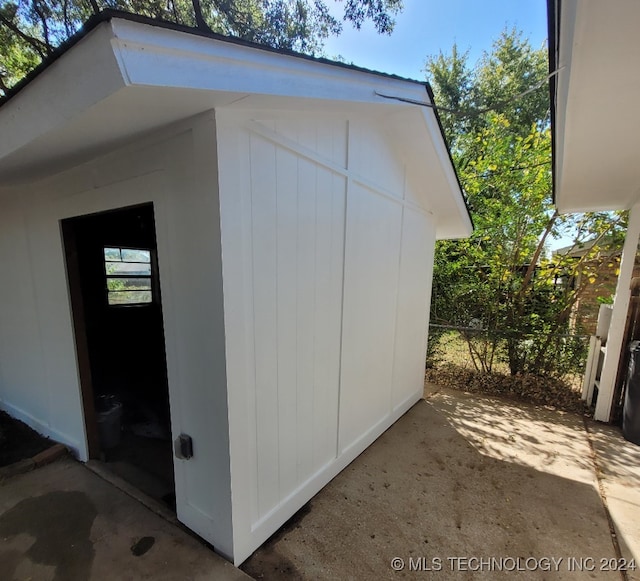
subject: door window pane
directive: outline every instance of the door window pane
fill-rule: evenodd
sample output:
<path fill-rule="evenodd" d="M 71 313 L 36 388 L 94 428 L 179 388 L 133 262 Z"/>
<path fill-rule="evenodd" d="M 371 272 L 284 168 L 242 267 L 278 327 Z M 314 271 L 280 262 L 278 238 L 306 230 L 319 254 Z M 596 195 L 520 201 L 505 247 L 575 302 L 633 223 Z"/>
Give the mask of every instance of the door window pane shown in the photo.
<path fill-rule="evenodd" d="M 108 276 L 126 275 L 131 276 L 151 276 L 151 264 L 138 263 L 105 261 L 106 271 Z"/>
<path fill-rule="evenodd" d="M 150 250 L 128 249 L 121 249 L 121 256 L 123 261 L 129 262 L 150 263 Z"/>
<path fill-rule="evenodd" d="M 104 247 L 104 264 L 106 280 L 107 300 L 109 305 L 131 305 L 152 303 L 153 299 L 151 260 L 151 251 L 146 249 L 140 249 Z"/>
<path fill-rule="evenodd" d="M 122 305 L 143 304 L 152 302 L 152 292 L 149 290 L 144 290 L 140 291 L 114 291 L 108 293 L 108 305 Z"/>

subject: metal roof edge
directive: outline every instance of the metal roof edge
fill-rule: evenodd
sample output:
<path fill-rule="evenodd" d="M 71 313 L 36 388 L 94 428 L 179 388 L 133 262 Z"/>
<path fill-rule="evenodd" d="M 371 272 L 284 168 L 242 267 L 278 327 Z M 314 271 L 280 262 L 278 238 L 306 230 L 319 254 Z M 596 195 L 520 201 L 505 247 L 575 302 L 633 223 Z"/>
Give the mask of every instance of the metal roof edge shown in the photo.
<path fill-rule="evenodd" d="M 287 49 L 276 48 L 235 37 L 222 35 L 211 31 L 207 31 L 169 21 L 149 17 L 115 9 L 106 9 L 94 15 L 84 22 L 80 29 L 62 43 L 45 59 L 22 79 L 7 91 L 4 97 L 0 98 L 0 107 L 13 98 L 31 82 L 81 40 L 102 23 L 117 19 L 185 33 L 228 43 L 296 58 L 353 71 L 424 86 L 428 86 L 426 82 L 408 78 L 336 61 L 327 58 L 314 56 Z"/>
<path fill-rule="evenodd" d="M 561 0 L 547 0 L 548 53 L 549 57 L 549 73 L 550 75 L 556 71 L 558 67 L 558 59 L 560 19 Z M 551 151 L 552 173 L 552 203 L 557 206 L 556 192 L 558 184 L 557 179 L 556 165 L 557 157 L 556 151 L 557 147 L 556 131 L 557 105 L 557 75 L 553 74 L 549 80 L 550 113 L 551 121 Z"/>
<path fill-rule="evenodd" d="M 452 168 L 461 194 L 472 229 L 475 230 L 475 226 L 466 195 L 463 188 L 451 153 L 451 149 L 446 137 L 444 130 L 438 111 L 433 91 L 431 85 L 426 81 L 424 85 L 430 100 L 433 105 L 432 110 L 434 113 L 449 159 Z"/>

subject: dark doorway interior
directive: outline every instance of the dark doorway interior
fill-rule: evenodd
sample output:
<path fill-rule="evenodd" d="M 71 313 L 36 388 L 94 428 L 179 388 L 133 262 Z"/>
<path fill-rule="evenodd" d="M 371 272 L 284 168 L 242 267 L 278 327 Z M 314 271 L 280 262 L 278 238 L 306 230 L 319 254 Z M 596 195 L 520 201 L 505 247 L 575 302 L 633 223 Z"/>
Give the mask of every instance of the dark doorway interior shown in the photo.
<path fill-rule="evenodd" d="M 111 470 L 149 495 L 161 500 L 175 509 L 169 402 L 164 335 L 157 259 L 154 215 L 152 203 L 133 207 L 70 219 L 62 221 L 86 425 L 90 457 L 102 459 Z"/>

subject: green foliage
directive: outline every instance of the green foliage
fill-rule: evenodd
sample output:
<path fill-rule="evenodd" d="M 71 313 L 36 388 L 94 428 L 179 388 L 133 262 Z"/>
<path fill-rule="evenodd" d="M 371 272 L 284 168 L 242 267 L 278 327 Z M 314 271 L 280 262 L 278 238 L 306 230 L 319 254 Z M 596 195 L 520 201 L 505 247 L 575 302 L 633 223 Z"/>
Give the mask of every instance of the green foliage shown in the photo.
<path fill-rule="evenodd" d="M 380 34 L 390 34 L 394 26 L 394 17 L 402 8 L 402 0 L 344 0 L 344 17 L 340 20 L 332 15 L 325 0 L 78 0 L 0 0 L 0 96 L 4 93 L 81 26 L 90 16 L 108 8 L 120 10 L 200 28 L 279 48 L 314 54 L 321 51 L 325 39 L 341 32 L 344 21 L 359 29 L 365 21 L 371 21 Z"/>
<path fill-rule="evenodd" d="M 546 49 L 534 50 L 517 30 L 504 30 L 499 39 L 493 43 L 492 52 L 485 52 L 477 68 L 471 68 L 468 61 L 469 51 L 461 53 L 455 43 L 452 48 L 450 54 L 440 53 L 427 59 L 425 71 L 432 85 L 447 139 L 454 152 L 465 154 L 457 161 L 462 162 L 471 155 L 479 155 L 478 147 L 472 149 L 470 143 L 460 144 L 459 140 L 465 136 L 474 135 L 486 128 L 491 122 L 486 113 L 498 112 L 509 125 L 510 131 L 526 138 L 533 126 L 541 130 L 548 125 L 550 114 L 547 88 L 543 86 L 534 91 L 529 91 L 545 78 L 547 66 Z"/>
<path fill-rule="evenodd" d="M 532 126 L 542 130 L 547 126 L 550 114 L 547 85 L 545 85 L 521 98 L 510 100 L 515 96 L 521 95 L 536 85 L 547 75 L 548 59 L 546 48 L 533 49 L 528 41 L 522 38 L 521 34 L 513 29 L 503 31 L 499 39 L 494 42 L 492 51 L 484 54 L 477 72 L 478 93 L 482 96 L 481 107 L 497 107 L 502 115 L 508 120 L 513 131 L 524 137 L 529 133 Z"/>
<path fill-rule="evenodd" d="M 600 296 L 596 297 L 598 304 L 602 305 L 604 304 L 608 305 L 612 305 L 613 303 L 613 296 L 609 295 L 607 296 Z"/>
<path fill-rule="evenodd" d="M 4 92 L 37 65 L 44 54 L 44 48 L 38 50 L 9 27 L 0 25 L 0 94 Z M 18 6 L 10 3 L 5 3 L 0 6 L 0 22 L 14 22 L 18 20 L 17 14 Z M 25 34 L 33 35 L 35 31 L 31 28 L 27 28 Z"/>
<path fill-rule="evenodd" d="M 468 52 L 460 53 L 455 43 L 449 55 L 441 52 L 428 60 L 426 68 L 434 93 L 436 103 L 446 109 L 439 112 L 448 142 L 453 151 L 458 151 L 457 142 L 459 138 L 473 131 L 477 117 L 473 115 L 460 115 L 449 112 L 451 110 L 463 112 L 470 111 L 479 106 L 480 98 L 474 72 L 468 68 Z"/>
<path fill-rule="evenodd" d="M 468 53 L 461 54 L 455 45 L 449 55 L 441 54 L 428 60 L 426 70 L 433 86 L 437 104 L 451 110 L 440 113 L 454 159 L 475 222 L 475 230 L 470 239 L 438 242 L 436 248 L 431 323 L 462 327 L 470 355 L 478 371 L 491 372 L 498 361 L 506 361 L 512 374 L 524 373 L 562 375 L 578 368 L 584 356 L 585 341 L 574 336 L 580 331 L 571 322 L 572 308 L 589 282 L 597 278 L 602 265 L 610 260 L 608 248 L 616 245 L 624 225 L 624 216 L 604 213 L 575 216 L 559 216 L 553 206 L 551 196 L 551 143 L 547 86 L 530 91 L 546 77 L 546 50 L 533 50 L 517 31 L 505 31 L 474 70 L 468 66 Z M 549 238 L 568 232 L 574 234 L 574 249 L 584 250 L 546 258 L 546 245 Z"/>

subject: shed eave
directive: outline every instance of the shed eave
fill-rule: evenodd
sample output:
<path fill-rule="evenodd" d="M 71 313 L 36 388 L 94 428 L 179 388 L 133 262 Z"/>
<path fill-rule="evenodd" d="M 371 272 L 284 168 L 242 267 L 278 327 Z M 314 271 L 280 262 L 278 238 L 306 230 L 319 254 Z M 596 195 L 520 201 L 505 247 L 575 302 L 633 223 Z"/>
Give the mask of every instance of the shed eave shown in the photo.
<path fill-rule="evenodd" d="M 402 114 L 413 120 L 399 139 L 419 154 L 412 163 L 416 168 L 425 163 L 420 152 L 427 155 L 440 180 L 438 209 L 439 237 L 452 238 L 469 236 L 472 225 L 435 110 L 431 106 L 433 98 L 426 83 L 401 78 L 213 36 L 204 35 L 138 18 L 113 16 L 95 23 L 0 107 L 0 133 L 11 137 L 0 142 L 0 178 L 6 183 L 31 181 L 76 165 L 155 130 L 206 111 L 227 108 L 298 110 L 368 114 L 381 118 Z M 378 93 L 391 96 L 396 99 L 382 98 Z"/>
<path fill-rule="evenodd" d="M 71 155 L 74 151 L 93 150 L 103 145 L 120 141 L 210 109 L 226 106 L 249 96 L 321 101 L 326 105 L 391 107 L 404 105 L 389 103 L 374 93 L 381 91 L 411 99 L 424 98 L 424 84 L 321 62 L 129 20 L 113 18 L 97 25 L 36 76 L 15 95 L 0 106 L 0 132 L 9 137 L 0 141 L 0 178 L 33 165 L 49 165 L 56 159 Z"/>

